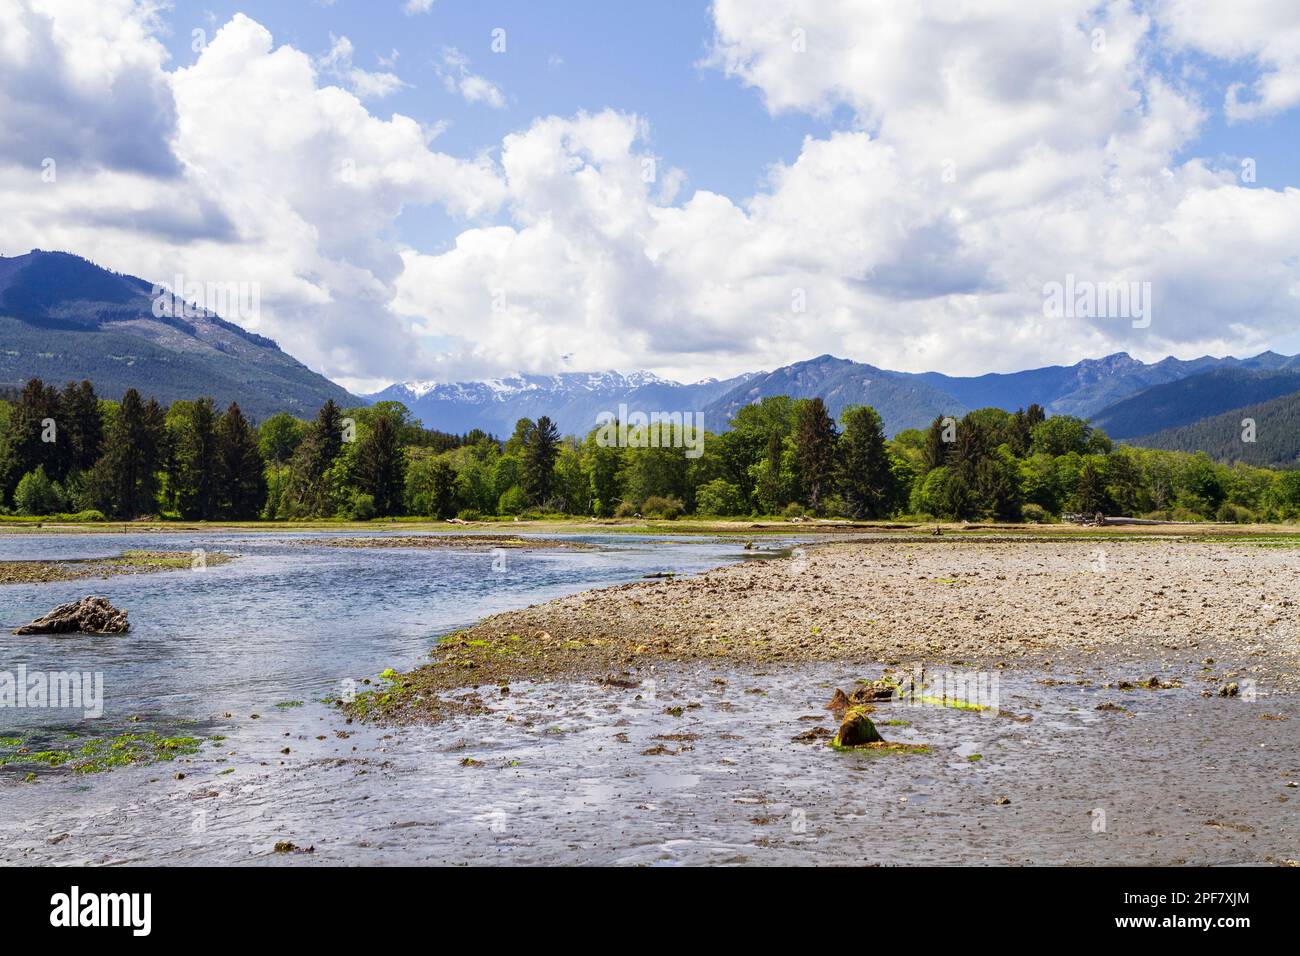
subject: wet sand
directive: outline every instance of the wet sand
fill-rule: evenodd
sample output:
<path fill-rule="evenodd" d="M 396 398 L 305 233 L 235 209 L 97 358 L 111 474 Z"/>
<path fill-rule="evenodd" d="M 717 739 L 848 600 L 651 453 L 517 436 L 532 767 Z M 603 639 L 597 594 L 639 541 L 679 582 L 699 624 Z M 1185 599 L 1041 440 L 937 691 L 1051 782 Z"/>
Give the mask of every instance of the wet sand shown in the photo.
<path fill-rule="evenodd" d="M 884 705 L 875 714 L 888 739 L 928 745 L 930 753 L 870 756 L 794 740 L 813 726 L 834 724 L 821 705 L 833 691 L 875 671 L 832 664 L 773 669 L 694 664 L 657 666 L 632 687 L 562 683 L 516 685 L 508 696 L 493 695 L 479 714 L 428 726 L 393 729 L 321 720 L 304 727 L 289 715 L 268 715 L 266 730 L 293 750 L 206 754 L 157 769 L 124 770 L 90 780 L 100 797 L 73 818 L 48 809 L 48 787 L 76 787 L 78 779 L 12 788 L 0 862 L 317 865 L 370 864 L 1012 864 L 1294 865 L 1300 854 L 1300 815 L 1295 812 L 1300 763 L 1294 739 L 1300 711 L 1295 698 L 1207 699 L 1187 689 L 1126 692 L 1053 681 L 1076 674 L 1007 673 L 1001 683 L 1002 707 L 1022 720 L 930 706 Z M 314 852 L 275 853 L 280 840 Z M 1106 701 L 1117 701 L 1125 711 L 1097 710 Z"/>

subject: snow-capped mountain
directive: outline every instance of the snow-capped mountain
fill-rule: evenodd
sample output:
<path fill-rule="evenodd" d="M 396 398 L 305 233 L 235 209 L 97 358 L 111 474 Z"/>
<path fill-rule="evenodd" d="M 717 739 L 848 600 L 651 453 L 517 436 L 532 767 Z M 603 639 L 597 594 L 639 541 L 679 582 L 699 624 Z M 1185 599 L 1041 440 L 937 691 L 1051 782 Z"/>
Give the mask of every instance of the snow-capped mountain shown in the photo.
<path fill-rule="evenodd" d="M 601 412 L 617 413 L 621 403 L 633 410 L 698 412 L 753 376 L 748 374 L 725 380 L 709 379 L 688 385 L 665 379 L 646 371 L 626 373 L 607 371 L 562 373 L 554 375 L 517 374 L 483 381 L 446 383 L 422 381 L 396 384 L 366 398 L 371 402 L 399 400 L 427 426 L 460 434 L 476 427 L 502 437 L 510 435 L 518 418 L 550 416 L 564 434 L 584 434 L 594 427 Z M 706 422 L 706 427 L 721 429 L 726 423 L 720 420 L 716 425 Z"/>
<path fill-rule="evenodd" d="M 723 432 L 739 408 L 768 396 L 822 397 L 835 417 L 854 403 L 871 405 L 881 414 L 887 434 L 924 426 L 940 415 L 961 415 L 974 408 L 993 406 L 1011 410 L 1038 402 L 1051 414 L 1071 414 L 1106 421 L 1109 407 L 1151 389 L 1218 369 L 1267 372 L 1300 367 L 1300 359 L 1267 352 L 1247 359 L 1203 357 L 1187 361 L 1171 357 L 1149 364 L 1122 353 L 1069 365 L 968 377 L 893 371 L 826 355 L 766 372 L 747 373 L 730 379 L 681 384 L 644 372 L 565 373 L 551 376 L 520 374 L 488 381 L 451 383 L 417 382 L 395 385 L 367 399 L 401 401 L 428 427 L 461 433 L 477 427 L 502 437 L 510 435 L 518 418 L 549 415 L 565 434 L 584 435 L 597 425 L 597 415 L 625 404 L 631 412 L 702 412 L 706 429 Z M 1272 396 L 1282 387 L 1272 382 Z"/>

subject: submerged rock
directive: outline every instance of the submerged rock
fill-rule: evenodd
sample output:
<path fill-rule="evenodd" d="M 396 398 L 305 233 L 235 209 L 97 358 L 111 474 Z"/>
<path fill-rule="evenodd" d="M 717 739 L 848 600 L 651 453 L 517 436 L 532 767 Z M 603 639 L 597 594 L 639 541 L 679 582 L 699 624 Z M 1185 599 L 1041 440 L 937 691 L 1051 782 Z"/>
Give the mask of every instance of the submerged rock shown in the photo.
<path fill-rule="evenodd" d="M 868 716 L 865 708 L 855 707 L 847 711 L 832 742 L 834 746 L 851 747 L 884 741 Z"/>
<path fill-rule="evenodd" d="M 30 623 L 14 629 L 14 635 L 76 633 L 99 634 L 123 634 L 129 630 L 128 616 L 126 611 L 115 608 L 104 597 L 90 596 L 77 601 L 58 606 L 48 613 Z"/>

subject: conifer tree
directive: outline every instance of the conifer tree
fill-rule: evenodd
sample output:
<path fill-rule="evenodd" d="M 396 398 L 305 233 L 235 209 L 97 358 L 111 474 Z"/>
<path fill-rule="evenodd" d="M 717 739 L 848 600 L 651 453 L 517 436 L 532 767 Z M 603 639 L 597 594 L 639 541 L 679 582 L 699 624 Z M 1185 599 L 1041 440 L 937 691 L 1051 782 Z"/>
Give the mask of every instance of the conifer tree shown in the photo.
<path fill-rule="evenodd" d="M 257 518 L 264 507 L 267 491 L 264 460 L 260 452 L 257 435 L 244 417 L 238 403 L 232 402 L 217 424 L 218 496 L 218 511 L 221 516 L 233 520 L 251 520 Z"/>
<path fill-rule="evenodd" d="M 555 465 L 559 455 L 560 436 L 558 429 L 548 416 L 541 416 L 527 436 L 524 451 L 524 463 L 521 479 L 522 488 L 529 502 L 535 505 L 542 505 L 551 498 L 555 485 Z"/>
<path fill-rule="evenodd" d="M 835 426 L 821 397 L 814 397 L 803 404 L 800 409 L 795 432 L 795 454 L 801 482 L 806 495 L 808 504 L 814 511 L 819 508 L 824 497 L 833 492 L 834 476 L 836 460 L 836 433 Z"/>
<path fill-rule="evenodd" d="M 406 453 L 399 441 L 398 431 L 389 415 L 378 415 L 357 449 L 356 467 L 361 491 L 373 497 L 376 515 L 382 517 L 398 514 L 402 508 L 406 466 Z"/>

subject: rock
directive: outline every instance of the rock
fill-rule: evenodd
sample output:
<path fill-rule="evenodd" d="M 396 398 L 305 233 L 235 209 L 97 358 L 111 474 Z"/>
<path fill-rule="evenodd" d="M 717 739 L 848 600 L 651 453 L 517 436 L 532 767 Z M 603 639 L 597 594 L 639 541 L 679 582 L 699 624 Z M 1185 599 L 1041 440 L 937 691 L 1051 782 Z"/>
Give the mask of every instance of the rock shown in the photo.
<path fill-rule="evenodd" d="M 851 747 L 878 742 L 883 740 L 864 709 L 855 707 L 847 711 L 832 743 L 836 746 Z"/>
<path fill-rule="evenodd" d="M 1008 796 L 1002 795 L 997 798 L 994 804 L 1001 806 L 1008 805 L 1012 802 Z"/>
<path fill-rule="evenodd" d="M 1235 682 L 1228 682 L 1221 687 L 1218 692 L 1218 696 L 1223 697 L 1235 697 L 1239 695 L 1239 685 Z"/>
<path fill-rule="evenodd" d="M 126 611 L 116 609 L 104 597 L 90 596 L 77 601 L 58 606 L 44 616 L 12 630 L 14 635 L 75 633 L 98 634 L 123 634 L 129 630 L 128 616 Z"/>
<path fill-rule="evenodd" d="M 900 689 L 898 685 L 887 679 L 880 679 L 858 687 L 849 697 L 850 703 L 859 704 L 892 700 Z"/>
<path fill-rule="evenodd" d="M 848 697 L 843 690 L 837 688 L 830 702 L 826 705 L 826 709 L 839 713 L 846 710 L 850 707 L 850 702 Z"/>

